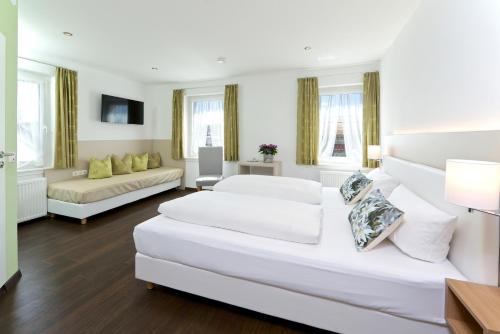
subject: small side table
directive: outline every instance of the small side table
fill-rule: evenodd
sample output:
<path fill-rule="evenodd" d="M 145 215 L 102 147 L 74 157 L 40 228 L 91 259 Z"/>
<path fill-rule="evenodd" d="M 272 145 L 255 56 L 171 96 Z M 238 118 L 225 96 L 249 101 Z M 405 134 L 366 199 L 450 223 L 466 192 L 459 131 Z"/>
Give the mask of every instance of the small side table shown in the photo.
<path fill-rule="evenodd" d="M 500 288 L 468 282 L 450 279 L 446 279 L 446 291 L 445 314 L 446 320 L 452 332 L 458 334 L 474 333 L 495 334 L 500 334 Z"/>
<path fill-rule="evenodd" d="M 281 176 L 281 171 L 282 161 L 275 161 L 271 163 L 267 163 L 259 161 L 257 162 L 248 161 L 244 161 L 238 163 L 239 169 L 239 174 L 257 174 L 264 175 Z"/>

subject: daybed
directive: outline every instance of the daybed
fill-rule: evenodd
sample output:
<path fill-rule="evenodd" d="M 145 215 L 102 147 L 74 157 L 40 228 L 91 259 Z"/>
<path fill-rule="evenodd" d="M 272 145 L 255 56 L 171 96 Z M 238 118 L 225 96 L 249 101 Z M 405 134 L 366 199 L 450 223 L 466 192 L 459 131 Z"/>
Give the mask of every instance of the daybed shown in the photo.
<path fill-rule="evenodd" d="M 88 217 L 137 200 L 180 186 L 183 173 L 182 169 L 166 167 L 155 168 L 145 171 L 122 175 L 118 175 L 102 179 L 93 179 L 81 178 L 68 180 L 49 184 L 48 189 L 48 212 L 51 214 L 57 214 L 80 219 L 82 224 L 86 223 Z"/>

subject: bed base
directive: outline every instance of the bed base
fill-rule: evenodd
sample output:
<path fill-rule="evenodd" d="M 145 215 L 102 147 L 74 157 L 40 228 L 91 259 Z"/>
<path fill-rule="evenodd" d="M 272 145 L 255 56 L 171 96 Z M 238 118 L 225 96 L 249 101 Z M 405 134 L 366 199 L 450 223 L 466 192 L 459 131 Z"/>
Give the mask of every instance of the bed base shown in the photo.
<path fill-rule="evenodd" d="M 323 329 L 346 334 L 354 333 L 359 334 L 370 334 L 374 333 L 395 334 L 403 333 L 408 334 L 450 334 L 447 326 L 408 319 L 369 309 L 318 297 L 308 295 L 276 287 L 238 278 L 231 277 L 169 261 L 157 259 L 136 252 L 135 263 L 135 272 L 136 278 L 147 282 L 148 289 L 157 284 L 262 313 Z"/>
<path fill-rule="evenodd" d="M 53 216 L 55 214 L 79 219 L 82 225 L 87 223 L 87 218 L 89 217 L 109 210 L 165 191 L 179 187 L 182 181 L 178 179 L 173 181 L 137 190 L 96 202 L 81 204 L 66 202 L 48 198 L 48 212 L 49 216 Z"/>

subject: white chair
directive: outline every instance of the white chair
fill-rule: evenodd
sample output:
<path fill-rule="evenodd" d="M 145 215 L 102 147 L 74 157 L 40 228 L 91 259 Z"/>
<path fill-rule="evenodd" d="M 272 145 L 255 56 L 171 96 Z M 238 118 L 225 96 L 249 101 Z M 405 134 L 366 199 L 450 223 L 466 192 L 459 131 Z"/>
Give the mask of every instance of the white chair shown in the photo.
<path fill-rule="evenodd" d="M 223 147 L 199 147 L 198 153 L 199 167 L 199 176 L 196 180 L 197 191 L 201 191 L 203 187 L 208 186 L 214 186 L 215 184 L 223 179 Z"/>

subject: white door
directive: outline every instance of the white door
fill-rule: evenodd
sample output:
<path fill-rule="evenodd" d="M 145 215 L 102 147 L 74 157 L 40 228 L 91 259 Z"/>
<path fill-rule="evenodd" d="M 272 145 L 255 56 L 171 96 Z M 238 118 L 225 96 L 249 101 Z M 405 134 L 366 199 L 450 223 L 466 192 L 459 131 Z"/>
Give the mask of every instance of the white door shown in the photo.
<path fill-rule="evenodd" d="M 6 223 L 5 200 L 5 170 L 3 167 L 3 159 L 0 157 L 0 287 L 3 286 L 6 280 L 6 240 L 5 229 Z M 4 35 L 0 32 L 0 152 L 5 151 L 5 95 L 6 57 L 6 40 Z"/>

